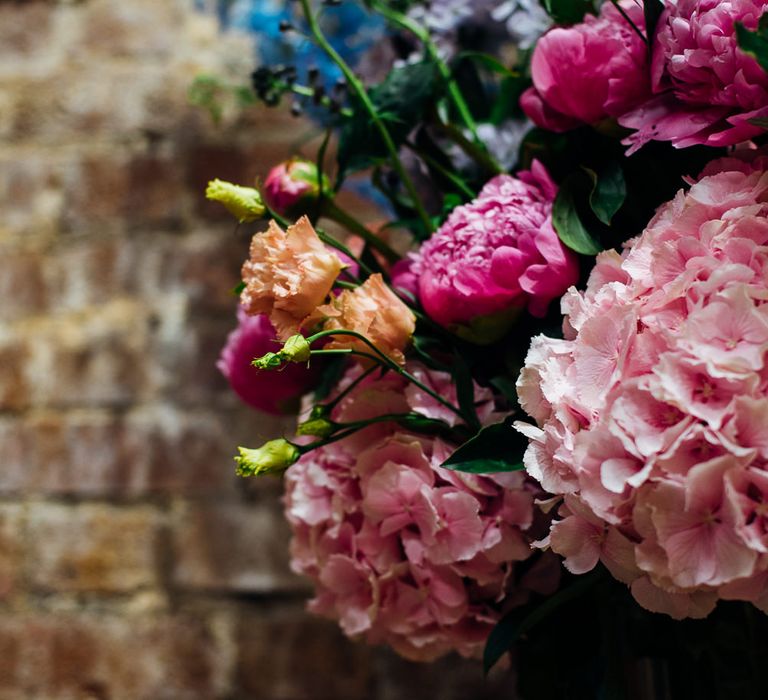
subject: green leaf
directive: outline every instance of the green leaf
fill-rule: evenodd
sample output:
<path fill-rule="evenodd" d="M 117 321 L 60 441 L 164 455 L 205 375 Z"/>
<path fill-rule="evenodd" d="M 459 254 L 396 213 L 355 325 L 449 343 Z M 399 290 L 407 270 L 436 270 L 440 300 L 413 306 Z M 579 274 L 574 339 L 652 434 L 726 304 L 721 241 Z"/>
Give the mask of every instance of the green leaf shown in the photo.
<path fill-rule="evenodd" d="M 643 0 L 643 6 L 646 32 L 646 36 L 650 42 L 652 41 L 654 36 L 656 27 L 659 19 L 664 9 L 664 3 L 660 0 Z"/>
<path fill-rule="evenodd" d="M 764 129 L 768 129 L 768 118 L 752 118 L 748 120 L 749 123 Z"/>
<path fill-rule="evenodd" d="M 625 201 L 627 193 L 626 184 L 621 166 L 617 162 L 612 162 L 598 174 L 593 170 L 587 168 L 583 170 L 592 178 L 593 185 L 589 200 L 591 208 L 599 220 L 606 225 L 610 225 L 612 219 Z"/>
<path fill-rule="evenodd" d="M 385 122 L 390 135 L 396 146 L 401 145 L 415 125 L 422 121 L 426 109 L 436 98 L 442 82 L 437 79 L 436 66 L 427 60 L 418 63 L 408 64 L 390 71 L 384 81 L 369 90 L 369 96 L 378 114 Z M 339 139 L 338 159 L 340 180 L 349 172 L 366 168 L 382 162 L 388 157 L 388 151 L 379 132 L 359 100 L 351 100 L 352 114 L 342 126 Z"/>
<path fill-rule="evenodd" d="M 574 24 L 582 21 L 586 13 L 594 13 L 594 5 L 592 0 L 543 0 L 544 7 L 547 12 L 557 24 Z"/>
<path fill-rule="evenodd" d="M 239 297 L 247 285 L 244 281 L 241 281 L 234 289 L 233 287 L 232 294 L 235 296 Z"/>
<path fill-rule="evenodd" d="M 768 71 L 768 11 L 761 16 L 756 31 L 749 30 L 740 22 L 735 22 L 736 33 L 738 44 L 742 51 L 756 59 L 764 71 Z"/>
<path fill-rule="evenodd" d="M 580 596 L 596 583 L 603 575 L 603 571 L 599 569 L 580 577 L 575 582 L 546 599 L 532 610 L 527 606 L 513 610 L 509 613 L 494 627 L 489 636 L 484 649 L 483 660 L 484 671 L 486 675 L 498 661 L 520 638 L 564 604 Z"/>
<path fill-rule="evenodd" d="M 579 175 L 570 175 L 560 188 L 553 205 L 552 218 L 554 227 L 561 241 L 572 250 L 585 255 L 594 255 L 601 252 L 602 248 L 596 238 L 591 235 L 582 222 L 575 203 L 575 193 L 578 189 Z"/>
<path fill-rule="evenodd" d="M 474 383 L 472 375 L 468 365 L 459 351 L 454 348 L 453 357 L 452 373 L 456 388 L 457 397 L 459 408 L 464 415 L 469 417 L 470 421 L 470 427 L 474 430 L 480 429 L 480 422 L 477 416 L 475 405 L 474 388 Z"/>
<path fill-rule="evenodd" d="M 527 445 L 527 439 L 510 425 L 513 420 L 509 417 L 502 422 L 485 427 L 455 451 L 441 466 L 447 469 L 478 474 L 519 471 L 523 469 L 522 455 Z"/>
<path fill-rule="evenodd" d="M 507 77 L 516 77 L 520 76 L 517 72 L 507 67 L 496 58 L 486 53 L 470 51 L 464 51 L 458 55 L 457 59 L 468 59 L 473 61 L 482 67 L 494 73 Z"/>

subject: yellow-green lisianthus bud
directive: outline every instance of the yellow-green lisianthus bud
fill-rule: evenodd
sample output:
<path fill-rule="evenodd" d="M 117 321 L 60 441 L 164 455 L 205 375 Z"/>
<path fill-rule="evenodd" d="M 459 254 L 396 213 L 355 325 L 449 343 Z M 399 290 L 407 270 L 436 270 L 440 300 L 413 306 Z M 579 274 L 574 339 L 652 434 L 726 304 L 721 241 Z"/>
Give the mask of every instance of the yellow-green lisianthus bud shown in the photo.
<path fill-rule="evenodd" d="M 261 196 L 258 190 L 254 188 L 241 186 L 215 178 L 207 184 L 206 197 L 211 200 L 217 201 L 224 205 L 227 210 L 237 218 L 240 223 L 249 223 L 263 216 L 266 210 Z"/>
<path fill-rule="evenodd" d="M 334 431 L 336 426 L 333 422 L 325 418 L 310 418 L 310 419 L 298 425 L 296 433 L 301 436 L 312 436 L 322 438 L 330 436 Z"/>
<path fill-rule="evenodd" d="M 284 360 L 297 363 L 308 362 L 310 358 L 310 345 L 304 336 L 298 334 L 288 338 L 285 342 L 280 354 Z"/>
<path fill-rule="evenodd" d="M 234 458 L 237 464 L 236 473 L 240 476 L 255 476 L 265 474 L 280 474 L 297 461 L 301 454 L 297 446 L 282 438 L 281 438 L 269 441 L 259 448 L 253 449 L 238 447 L 239 455 Z"/>
<path fill-rule="evenodd" d="M 259 369 L 273 369 L 280 368 L 283 364 L 284 360 L 281 352 L 280 353 L 269 352 L 261 357 L 252 360 L 251 365 Z"/>

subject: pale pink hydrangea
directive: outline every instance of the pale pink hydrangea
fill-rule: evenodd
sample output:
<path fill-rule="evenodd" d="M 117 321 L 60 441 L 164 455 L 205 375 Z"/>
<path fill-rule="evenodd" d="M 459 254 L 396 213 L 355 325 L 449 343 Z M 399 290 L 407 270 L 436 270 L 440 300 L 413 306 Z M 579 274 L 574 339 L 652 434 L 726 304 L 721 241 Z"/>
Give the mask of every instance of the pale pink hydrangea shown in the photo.
<path fill-rule="evenodd" d="M 436 233 L 422 245 L 415 259 L 395 270 L 393 284 L 407 290 L 417 281 L 419 298 L 428 315 L 444 326 L 468 326 L 479 318 L 509 313 L 527 306 L 532 314 L 543 317 L 550 302 L 561 294 L 578 279 L 577 256 L 561 243 L 552 225 L 551 214 L 556 187 L 543 165 L 535 161 L 530 171 L 519 172 L 517 176 L 499 175 L 487 183 L 475 200 L 454 210 Z"/>
<path fill-rule="evenodd" d="M 293 569 L 312 578 L 317 592 L 309 607 L 312 611 L 338 620 L 346 635 L 388 645 L 412 660 L 431 660 L 454 650 L 466 656 L 476 656 L 505 607 L 524 602 L 530 589 L 554 589 L 557 576 L 541 577 L 541 566 L 534 566 L 523 578 L 516 573 L 514 564 L 531 556 L 530 540 L 525 535 L 534 518 L 533 500 L 536 493 L 522 472 L 482 476 L 453 472 L 439 467 L 453 449 L 441 440 L 409 433 L 390 423 L 374 424 L 351 437 L 308 453 L 286 472 L 286 513 L 294 534 L 291 547 Z M 334 420 L 350 422 L 388 413 L 415 411 L 435 417 L 444 417 L 437 403 L 425 399 L 425 395 L 407 390 L 402 379 L 391 373 L 381 378 L 363 380 L 333 411 Z M 477 389 L 476 396 L 486 417 L 493 408 L 490 391 Z M 435 387 L 446 385 L 449 376 L 434 372 L 428 382 Z M 353 368 L 339 385 L 342 390 L 360 374 Z M 408 366 L 425 378 L 425 368 Z"/>
<path fill-rule="evenodd" d="M 768 118 L 768 76 L 755 59 L 738 49 L 734 23 L 739 22 L 754 31 L 762 14 L 768 11 L 768 3 L 760 0 L 667 0 L 665 10 L 660 19 L 654 39 L 651 75 L 654 97 L 620 119 L 621 125 L 638 130 L 626 140 L 632 152 L 650 140 L 671 141 L 677 148 L 701 144 L 713 146 L 728 146 L 747 140 L 764 131 L 750 120 Z"/>
<path fill-rule="evenodd" d="M 531 440 L 524 459 L 527 470 L 548 491 L 564 498 L 546 543 L 564 558 L 567 569 L 581 574 L 602 561 L 616 577 L 630 585 L 633 595 L 644 607 L 680 618 L 708 615 L 718 599 L 748 600 L 768 610 L 768 206 L 768 157 L 753 157 L 723 159 L 710 165 L 697 183 L 661 208 L 646 230 L 621 256 L 611 250 L 600 255 L 584 294 L 571 289 L 563 300 L 566 340 L 535 337 L 518 383 L 521 404 L 538 425 L 518 424 Z"/>

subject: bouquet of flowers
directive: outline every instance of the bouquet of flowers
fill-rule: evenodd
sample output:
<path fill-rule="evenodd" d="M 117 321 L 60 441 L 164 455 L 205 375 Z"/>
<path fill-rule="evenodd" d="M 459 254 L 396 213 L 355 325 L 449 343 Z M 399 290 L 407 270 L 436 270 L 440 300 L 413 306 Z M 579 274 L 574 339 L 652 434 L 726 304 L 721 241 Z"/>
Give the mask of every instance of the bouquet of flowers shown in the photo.
<path fill-rule="evenodd" d="M 345 633 L 425 662 L 452 651 L 483 658 L 487 670 L 512 649 L 523 697 L 622 697 L 644 685 L 648 697 L 762 697 L 768 634 L 768 394 L 768 117 L 768 3 L 757 0 L 582 0 L 434 1 L 428 6 L 392 0 L 365 0 L 364 10 L 388 27 L 388 37 L 350 61 L 327 33 L 338 3 L 303 0 L 279 28 L 297 46 L 307 43 L 333 67 L 333 79 L 298 56 L 296 65 L 264 64 L 253 73 L 254 95 L 267 104 L 310 112 L 322 137 L 316 155 L 279 162 L 255 187 L 212 180 L 206 193 L 255 232 L 242 271 L 238 325 L 223 351 L 219 366 L 241 398 L 261 411 L 298 413 L 296 433 L 239 450 L 236 469 L 241 476 L 283 475 L 293 568 L 316 585 L 310 610 L 337 620 Z M 366 194 L 375 226 L 363 223 L 340 203 L 351 185 Z"/>

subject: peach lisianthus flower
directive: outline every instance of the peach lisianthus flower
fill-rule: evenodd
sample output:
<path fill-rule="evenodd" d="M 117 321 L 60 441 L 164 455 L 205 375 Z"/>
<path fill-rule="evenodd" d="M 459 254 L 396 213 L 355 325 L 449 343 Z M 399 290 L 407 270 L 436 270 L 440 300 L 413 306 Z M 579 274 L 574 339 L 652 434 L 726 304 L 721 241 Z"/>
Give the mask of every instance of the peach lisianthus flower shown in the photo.
<path fill-rule="evenodd" d="M 403 351 L 407 346 L 415 330 L 415 315 L 403 302 L 384 282 L 381 274 L 373 274 L 355 290 L 345 290 L 329 304 L 319 308 L 317 312 L 319 317 L 325 317 L 324 330 L 348 330 L 355 331 L 365 336 L 382 352 L 399 364 L 405 363 Z M 342 349 L 349 348 L 364 352 L 372 351 L 362 340 L 349 336 L 334 336 L 327 349 Z"/>
<path fill-rule="evenodd" d="M 243 265 L 242 278 L 246 286 L 241 295 L 241 301 L 248 315 L 267 314 L 282 341 L 297 332 L 305 321 L 326 299 L 343 266 L 342 262 L 336 254 L 327 249 L 306 217 L 302 217 L 284 232 L 274 221 L 270 222 L 268 230 L 254 235 L 250 248 L 250 258 Z"/>

